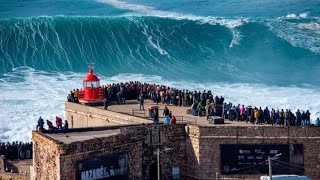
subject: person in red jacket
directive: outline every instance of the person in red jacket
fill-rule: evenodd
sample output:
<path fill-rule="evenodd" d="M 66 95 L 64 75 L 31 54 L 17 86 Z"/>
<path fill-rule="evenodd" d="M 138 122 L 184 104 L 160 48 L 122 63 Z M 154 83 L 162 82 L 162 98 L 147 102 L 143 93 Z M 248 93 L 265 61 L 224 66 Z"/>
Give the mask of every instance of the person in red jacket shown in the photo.
<path fill-rule="evenodd" d="M 170 124 L 176 124 L 176 119 L 174 115 L 173 115 L 171 119 L 170 120 Z"/>
<path fill-rule="evenodd" d="M 52 123 L 51 121 L 47 120 L 46 121 L 48 128 L 49 132 L 56 130 L 55 129 L 55 128 Z"/>
<path fill-rule="evenodd" d="M 56 117 L 56 125 L 59 130 L 62 130 L 62 119 L 58 117 Z"/>

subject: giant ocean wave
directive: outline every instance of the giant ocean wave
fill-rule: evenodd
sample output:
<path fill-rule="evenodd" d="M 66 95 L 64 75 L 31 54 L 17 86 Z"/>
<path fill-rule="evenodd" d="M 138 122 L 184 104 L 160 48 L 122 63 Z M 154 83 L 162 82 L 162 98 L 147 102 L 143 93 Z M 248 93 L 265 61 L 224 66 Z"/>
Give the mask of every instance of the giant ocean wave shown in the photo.
<path fill-rule="evenodd" d="M 245 23 L 241 22 L 240 18 L 206 17 L 164 13 L 147 7 L 139 7 L 126 4 L 113 4 L 121 7 L 148 11 L 149 15 L 128 15 L 112 17 L 82 16 L 52 16 L 0 19 L 0 86 L 2 90 L 0 96 L 0 117 L 3 121 L 3 126 L 0 130 L 0 140 L 30 140 L 30 130 L 34 129 L 37 118 L 41 115 L 46 119 L 53 119 L 56 115 L 63 116 L 64 101 L 69 90 L 81 87 L 81 81 L 87 72 L 87 63 L 93 63 L 96 73 L 102 78 L 102 84 L 125 81 L 137 80 L 168 85 L 183 89 L 198 90 L 212 90 L 214 94 L 223 95 L 227 101 L 255 106 L 311 110 L 313 120 L 320 115 L 319 93 L 320 75 L 320 56 L 319 23 L 312 17 L 263 19 L 245 18 Z"/>
<path fill-rule="evenodd" d="M 0 62 L 2 66 L 0 70 L 1 74 L 8 72 L 17 67 L 26 66 L 41 70 L 86 72 L 88 63 L 95 63 L 97 73 L 105 75 L 114 75 L 128 72 L 161 75 L 171 78 L 181 74 L 184 79 L 205 80 L 212 80 L 220 82 L 269 83 L 277 85 L 308 84 L 319 84 L 320 80 L 303 78 L 302 74 L 307 75 L 319 75 L 319 41 L 312 35 L 320 30 L 303 22 L 299 23 L 285 20 L 250 20 L 246 23 L 242 23 L 237 19 L 210 18 L 202 19 L 175 19 L 171 17 L 136 16 L 118 17 L 75 17 L 56 16 L 52 17 L 39 17 L 6 19 L 0 20 Z M 302 28 L 309 28 L 307 34 Z M 288 72 L 294 72 L 288 79 Z M 312 69 L 308 68 L 312 65 Z"/>

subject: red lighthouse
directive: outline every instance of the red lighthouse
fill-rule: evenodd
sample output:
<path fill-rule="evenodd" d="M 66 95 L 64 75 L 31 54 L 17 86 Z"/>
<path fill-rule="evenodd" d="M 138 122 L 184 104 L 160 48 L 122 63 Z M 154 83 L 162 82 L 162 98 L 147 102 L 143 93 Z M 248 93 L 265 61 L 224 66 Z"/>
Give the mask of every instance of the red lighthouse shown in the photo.
<path fill-rule="evenodd" d="M 100 103 L 104 98 L 103 88 L 102 90 L 100 87 L 100 81 L 98 77 L 94 74 L 93 75 L 93 70 L 91 66 L 89 68 L 89 73 L 83 80 L 83 90 L 79 92 L 79 96 L 80 102 L 87 103 Z"/>

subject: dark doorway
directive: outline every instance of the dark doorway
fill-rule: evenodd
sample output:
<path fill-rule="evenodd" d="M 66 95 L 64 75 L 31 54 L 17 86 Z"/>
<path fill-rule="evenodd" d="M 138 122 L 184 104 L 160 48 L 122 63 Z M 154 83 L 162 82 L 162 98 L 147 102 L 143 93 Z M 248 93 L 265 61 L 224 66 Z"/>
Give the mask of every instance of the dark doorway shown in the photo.
<path fill-rule="evenodd" d="M 149 179 L 152 180 L 158 180 L 157 173 L 158 173 L 157 168 L 157 162 L 154 162 L 156 163 L 152 163 L 150 166 L 149 171 Z M 161 165 L 160 167 L 160 180 L 161 178 Z"/>

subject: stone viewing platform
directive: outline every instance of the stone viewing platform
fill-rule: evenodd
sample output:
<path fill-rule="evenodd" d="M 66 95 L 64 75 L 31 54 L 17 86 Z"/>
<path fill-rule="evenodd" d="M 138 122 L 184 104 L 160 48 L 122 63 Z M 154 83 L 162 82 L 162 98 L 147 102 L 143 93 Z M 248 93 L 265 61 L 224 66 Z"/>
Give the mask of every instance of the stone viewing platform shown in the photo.
<path fill-rule="evenodd" d="M 159 106 L 159 119 L 162 123 L 164 119 L 163 112 L 165 105 L 160 103 L 158 105 L 150 100 L 145 100 L 145 111 L 139 109 L 139 102 L 135 100 L 129 100 L 124 104 L 119 104 L 114 103 L 109 106 L 108 110 L 104 110 L 102 106 L 95 106 L 93 107 L 76 103 L 66 102 L 65 106 L 65 110 L 66 118 L 70 121 L 69 123 L 70 127 L 90 127 L 110 125 L 129 124 L 133 124 L 152 123 L 152 119 L 148 118 L 149 114 L 148 107 L 155 106 Z M 192 116 L 192 114 L 187 114 L 187 110 L 191 107 L 176 106 L 172 106 L 168 106 L 168 108 L 177 119 L 177 123 L 196 124 L 200 126 L 270 126 L 268 125 L 256 125 L 249 123 L 234 121 L 225 120 L 223 124 L 214 124 L 207 120 L 205 115 L 201 117 L 197 116 Z M 77 121 L 72 120 L 77 117 Z"/>

